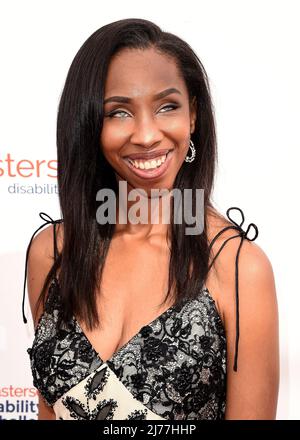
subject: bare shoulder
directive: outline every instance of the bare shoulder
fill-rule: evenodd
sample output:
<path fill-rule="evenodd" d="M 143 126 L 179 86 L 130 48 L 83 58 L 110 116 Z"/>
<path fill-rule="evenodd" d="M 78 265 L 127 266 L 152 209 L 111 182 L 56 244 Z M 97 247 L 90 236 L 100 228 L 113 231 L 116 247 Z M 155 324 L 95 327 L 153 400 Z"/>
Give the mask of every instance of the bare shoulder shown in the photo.
<path fill-rule="evenodd" d="M 276 417 L 276 413 L 279 379 L 279 327 L 275 280 L 272 264 L 266 252 L 256 243 L 244 239 L 240 249 L 241 237 L 236 237 L 228 240 L 213 264 L 214 269 L 209 279 L 210 286 L 217 298 L 225 329 L 227 344 L 227 396 L 226 419 L 272 419 Z M 233 363 L 235 351 L 236 333 L 236 275 L 238 276 L 239 310 L 239 329 L 238 372 L 233 372 Z M 214 236 L 220 230 L 231 223 L 221 217 L 216 220 L 210 221 L 210 237 Z M 219 236 L 214 245 L 215 249 L 213 253 L 216 254 L 218 250 L 227 239 L 236 235 L 238 231 L 229 229 Z M 236 274 L 236 259 L 238 251 L 238 273 Z"/>
<path fill-rule="evenodd" d="M 32 241 L 29 252 L 28 257 L 28 269 L 30 273 L 43 270 L 44 269 L 49 271 L 53 263 L 54 257 L 54 229 L 52 224 L 39 231 Z M 63 239 L 63 225 L 59 223 L 56 227 L 56 241 L 59 251 L 61 251 Z"/>
<path fill-rule="evenodd" d="M 53 224 L 50 224 L 37 233 L 32 242 L 30 248 L 30 255 L 47 256 L 49 257 L 49 253 L 53 256 L 54 232 Z M 56 224 L 56 240 L 59 251 L 62 247 L 63 237 L 63 223 L 59 223 L 61 224 Z"/>
<path fill-rule="evenodd" d="M 236 261 L 237 255 L 239 287 L 244 303 L 249 302 L 263 305 L 263 301 L 274 301 L 276 298 L 274 273 L 270 259 L 264 250 L 255 242 L 244 239 L 242 244 L 237 230 L 233 229 L 228 229 L 219 236 L 212 247 L 211 260 L 215 257 L 223 244 L 224 246 L 214 261 L 212 268 L 211 282 L 216 292 L 223 292 L 218 294 L 218 299 L 222 308 L 227 314 L 233 311 L 235 300 L 235 296 L 226 292 L 235 292 Z M 227 226 L 232 226 L 232 223 L 221 215 L 214 217 L 210 217 L 208 223 L 208 237 L 209 241 Z"/>
<path fill-rule="evenodd" d="M 37 233 L 37 234 L 32 241 L 29 251 L 28 256 L 27 279 L 27 287 L 30 306 L 33 317 L 37 316 L 33 323 L 36 324 L 38 318 L 42 312 L 41 307 L 35 316 L 36 305 L 44 283 L 47 276 L 54 262 L 54 234 L 53 225 L 49 225 Z M 57 234 L 57 240 L 56 240 L 59 252 L 61 250 L 62 242 L 62 225 L 60 224 L 56 226 Z"/>

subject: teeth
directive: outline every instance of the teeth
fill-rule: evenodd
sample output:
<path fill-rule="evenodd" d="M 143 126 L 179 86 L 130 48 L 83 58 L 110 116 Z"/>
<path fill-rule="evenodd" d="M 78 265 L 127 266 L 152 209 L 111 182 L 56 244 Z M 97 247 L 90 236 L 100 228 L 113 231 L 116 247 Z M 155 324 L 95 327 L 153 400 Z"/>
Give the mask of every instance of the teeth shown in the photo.
<path fill-rule="evenodd" d="M 146 161 L 134 160 L 129 159 L 130 163 L 135 167 L 139 169 L 154 169 L 158 167 L 163 163 L 165 162 L 166 158 L 167 155 L 164 155 L 159 158 L 160 159 Z"/>
<path fill-rule="evenodd" d="M 145 167 L 143 163 L 140 163 L 140 166 L 137 161 L 134 161 L 134 165 L 137 169 L 138 168 L 144 169 Z"/>

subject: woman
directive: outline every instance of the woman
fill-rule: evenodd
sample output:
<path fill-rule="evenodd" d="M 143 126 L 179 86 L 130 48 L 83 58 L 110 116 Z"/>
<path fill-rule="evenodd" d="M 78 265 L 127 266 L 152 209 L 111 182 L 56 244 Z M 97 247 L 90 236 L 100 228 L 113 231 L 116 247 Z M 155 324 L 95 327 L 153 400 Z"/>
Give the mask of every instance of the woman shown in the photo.
<path fill-rule="evenodd" d="M 145 19 L 125 19 L 104 26 L 91 35 L 79 50 L 70 67 L 59 105 L 57 131 L 58 181 L 62 219 L 55 221 L 41 213 L 46 221 L 38 230 L 47 225 L 28 245 L 25 271 L 24 294 L 27 274 L 29 298 L 35 326 L 35 339 L 29 351 L 34 382 L 39 392 L 39 419 L 272 419 L 276 417 L 279 370 L 278 361 L 278 320 L 275 285 L 271 263 L 261 248 L 253 242 L 259 232 L 252 223 L 245 232 L 241 227 L 244 220 L 242 211 L 236 208 L 227 211 L 228 220 L 218 213 L 211 200 L 216 158 L 216 141 L 214 119 L 207 77 L 202 64 L 187 43 Z M 174 222 L 178 210 L 171 207 L 171 189 L 203 189 L 202 207 L 195 210 L 196 196 L 192 197 L 195 218 L 204 217 L 201 233 L 187 234 L 187 220 Z M 132 190 L 138 190 L 143 209 L 155 199 L 158 222 L 150 222 L 150 209 L 145 222 L 121 221 L 119 216 L 133 208 Z M 99 209 L 102 188 L 116 195 L 116 206 L 108 223 Z M 165 222 L 160 210 L 164 200 L 171 209 L 171 222 Z M 229 214 L 234 209 L 241 211 L 242 222 L 237 224 Z M 151 190 L 165 189 L 167 195 L 152 197 Z M 121 197 L 120 184 L 126 183 L 127 198 Z M 247 235 L 252 225 L 255 233 L 252 239 Z"/>

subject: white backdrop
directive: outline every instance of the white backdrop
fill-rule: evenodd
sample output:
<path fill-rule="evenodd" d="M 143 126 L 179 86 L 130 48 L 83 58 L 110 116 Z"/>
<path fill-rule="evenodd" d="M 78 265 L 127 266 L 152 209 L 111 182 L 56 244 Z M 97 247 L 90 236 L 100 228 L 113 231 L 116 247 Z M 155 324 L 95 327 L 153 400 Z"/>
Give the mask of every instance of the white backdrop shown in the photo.
<path fill-rule="evenodd" d="M 26 247 L 33 232 L 43 222 L 37 214 L 43 210 L 55 218 L 60 218 L 57 196 L 55 192 L 55 168 L 56 151 L 55 138 L 57 106 L 69 66 L 78 49 L 92 33 L 103 25 L 119 19 L 132 17 L 153 20 L 165 30 L 175 33 L 187 41 L 195 50 L 206 68 L 210 81 L 216 114 L 219 155 L 219 164 L 214 199 L 223 214 L 229 206 L 239 206 L 245 213 L 245 227 L 252 221 L 258 226 L 259 234 L 256 242 L 266 252 L 273 266 L 277 289 L 280 318 L 281 375 L 277 419 L 300 419 L 300 412 L 299 279 L 299 235 L 297 231 L 300 212 L 298 203 L 300 143 L 299 128 L 300 77 L 299 46 L 300 36 L 299 21 L 300 3 L 296 0 L 208 0 L 131 2 L 74 1 L 16 1 L 0 2 L 0 41 L 1 49 L 0 94 L 0 198 L 1 202 L 0 235 L 0 418 L 36 419 L 36 400 L 26 348 L 30 346 L 33 336 L 32 322 L 26 325 L 22 323 L 21 305 Z M 26 315 L 31 318 L 27 299 Z"/>

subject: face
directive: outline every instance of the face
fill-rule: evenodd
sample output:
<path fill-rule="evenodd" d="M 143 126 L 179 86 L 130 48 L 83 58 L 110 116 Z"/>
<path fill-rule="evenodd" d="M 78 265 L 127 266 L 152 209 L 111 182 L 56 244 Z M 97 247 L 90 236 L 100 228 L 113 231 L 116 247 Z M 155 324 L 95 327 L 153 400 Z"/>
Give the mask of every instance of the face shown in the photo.
<path fill-rule="evenodd" d="M 195 99 L 190 104 L 187 89 L 184 81 L 180 76 L 179 72 L 174 60 L 151 49 L 143 50 L 124 49 L 111 60 L 105 84 L 103 129 L 101 135 L 101 143 L 104 156 L 113 168 L 117 179 L 127 181 L 128 188 L 143 188 L 148 194 L 151 188 L 171 189 L 177 174 L 182 165 L 188 167 L 188 163 L 183 164 L 185 157 L 188 153 L 190 137 L 195 128 L 196 106 Z"/>

